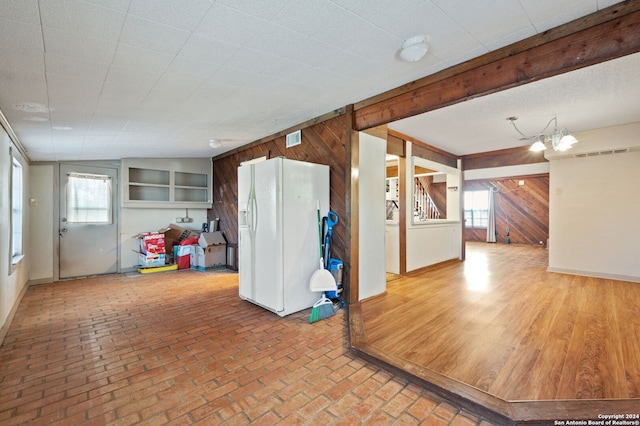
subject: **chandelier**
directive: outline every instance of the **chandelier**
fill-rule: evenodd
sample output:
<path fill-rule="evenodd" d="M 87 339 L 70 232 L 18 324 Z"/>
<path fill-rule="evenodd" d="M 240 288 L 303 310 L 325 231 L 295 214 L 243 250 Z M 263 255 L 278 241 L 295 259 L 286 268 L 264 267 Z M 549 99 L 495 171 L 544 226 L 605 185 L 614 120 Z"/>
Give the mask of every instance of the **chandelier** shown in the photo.
<path fill-rule="evenodd" d="M 547 149 L 547 145 L 551 145 L 555 151 L 565 151 L 571 148 L 573 144 L 577 143 L 578 141 L 575 137 L 570 134 L 566 128 L 558 128 L 557 123 L 557 118 L 555 115 L 541 131 L 534 136 L 527 136 L 518 129 L 515 123 L 517 117 L 513 116 L 506 119 L 511 122 L 511 123 L 516 131 L 523 137 L 519 140 L 525 140 L 532 141 L 532 144 L 529 149 L 530 151 L 539 152 Z M 554 130 L 550 133 L 545 133 L 553 121 L 554 125 Z"/>

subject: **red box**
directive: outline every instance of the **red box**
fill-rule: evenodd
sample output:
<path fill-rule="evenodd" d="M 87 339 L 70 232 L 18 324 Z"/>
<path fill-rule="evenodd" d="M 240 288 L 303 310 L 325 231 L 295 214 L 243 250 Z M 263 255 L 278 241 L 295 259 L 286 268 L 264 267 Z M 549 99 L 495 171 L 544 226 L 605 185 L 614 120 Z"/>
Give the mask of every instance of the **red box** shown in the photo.
<path fill-rule="evenodd" d="M 190 245 L 179 245 L 174 247 L 175 254 L 175 258 L 176 258 L 175 262 L 178 266 L 178 269 L 190 269 L 190 263 L 191 251 L 194 246 Z"/>
<path fill-rule="evenodd" d="M 146 255 L 151 254 L 164 254 L 166 253 L 164 233 L 158 232 L 150 232 L 140 236 L 140 243 L 141 253 Z"/>

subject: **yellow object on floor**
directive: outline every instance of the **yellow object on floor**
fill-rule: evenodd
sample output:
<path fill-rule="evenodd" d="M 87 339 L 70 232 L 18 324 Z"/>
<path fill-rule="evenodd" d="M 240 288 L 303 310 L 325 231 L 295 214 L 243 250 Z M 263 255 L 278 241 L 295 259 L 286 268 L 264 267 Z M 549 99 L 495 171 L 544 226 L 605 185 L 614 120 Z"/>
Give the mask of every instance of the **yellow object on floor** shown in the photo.
<path fill-rule="evenodd" d="M 171 264 L 173 265 L 169 265 L 157 267 L 142 267 L 138 268 L 138 272 L 144 274 L 169 271 L 175 270 L 179 269 L 177 264 Z"/>

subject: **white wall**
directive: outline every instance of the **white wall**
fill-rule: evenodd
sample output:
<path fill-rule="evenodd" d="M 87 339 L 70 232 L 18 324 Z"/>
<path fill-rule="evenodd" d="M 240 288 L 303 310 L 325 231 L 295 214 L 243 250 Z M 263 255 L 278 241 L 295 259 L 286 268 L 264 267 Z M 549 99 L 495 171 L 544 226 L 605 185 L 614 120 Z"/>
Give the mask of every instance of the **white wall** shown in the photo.
<path fill-rule="evenodd" d="M 408 142 L 406 154 L 411 160 L 411 171 L 415 165 L 447 173 L 447 219 L 413 224 L 413 210 L 410 206 L 414 206 L 414 195 L 412 190 L 407 190 L 405 202 L 408 207 L 406 210 L 406 266 L 407 272 L 416 270 L 452 259 L 461 258 L 461 241 L 462 223 L 460 219 L 461 192 L 460 188 L 461 174 L 459 169 L 451 167 L 428 160 L 412 156 L 412 144 Z M 407 173 L 405 184 L 407 188 L 414 188 L 413 173 Z M 449 191 L 448 187 L 455 187 L 458 189 Z"/>
<path fill-rule="evenodd" d="M 640 147 L 640 123 L 574 134 L 580 141 L 569 154 L 551 153 L 546 157 L 550 159 L 550 221 L 549 270 L 580 275 L 635 281 L 640 281 L 640 215 L 640 155 L 639 151 L 576 158 L 571 155 L 608 149 Z"/>
<path fill-rule="evenodd" d="M 386 273 L 400 274 L 400 258 L 399 235 L 399 221 L 387 221 L 386 226 L 385 242 L 386 262 Z"/>
<path fill-rule="evenodd" d="M 32 237 L 29 243 L 30 257 L 29 280 L 33 283 L 37 283 L 56 280 L 57 270 L 56 265 L 58 261 L 57 252 L 57 229 L 54 229 L 54 224 L 57 220 L 57 198 L 58 194 L 57 177 L 58 164 L 37 164 L 30 167 L 31 189 L 30 197 L 36 200 L 37 205 L 31 208 L 27 226 L 32 229 Z M 161 209 L 121 208 L 118 217 L 120 252 L 119 256 L 121 272 L 135 270 L 137 265 L 137 254 L 131 250 L 138 248 L 138 242 L 131 237 L 142 232 L 154 231 L 163 228 L 176 221 L 176 217 L 184 217 L 187 213 L 185 209 Z M 202 225 L 206 221 L 207 209 L 189 209 L 188 213 L 189 217 L 193 218 L 193 222 L 179 225 L 189 229 L 200 230 Z M 82 164 L 92 164 L 90 161 Z M 98 163 L 104 166 L 104 161 Z"/>
<path fill-rule="evenodd" d="M 386 291 L 386 255 L 385 248 L 386 216 L 385 198 L 386 160 L 386 140 L 360 132 L 359 137 L 359 266 L 359 301 Z"/>
<path fill-rule="evenodd" d="M 460 223 L 444 223 L 437 223 L 409 226 L 407 227 L 406 248 L 406 267 L 408 272 L 453 259 L 461 258 L 461 244 Z"/>
<path fill-rule="evenodd" d="M 54 188 L 52 182 L 54 182 L 54 164 L 30 166 L 30 180 L 29 197 L 32 201 L 30 202 L 28 226 L 30 230 L 30 237 L 28 247 L 28 251 L 30 259 L 29 281 L 37 283 L 54 280 L 53 254 L 54 244 L 54 217 L 52 213 L 54 209 Z"/>
<path fill-rule="evenodd" d="M 11 253 L 10 241 L 11 229 L 10 178 L 12 171 L 12 160 L 9 149 L 13 149 L 13 154 L 21 158 L 17 150 L 8 135 L 0 125 L 0 340 L 4 335 L 12 312 L 19 302 L 26 287 L 30 257 L 27 252 L 28 248 L 29 230 L 28 220 L 29 216 L 28 196 L 29 180 L 29 165 L 24 158 L 22 162 L 24 177 L 23 185 L 25 189 L 23 198 L 24 202 L 23 209 L 24 213 L 23 224 L 23 250 L 25 256 L 16 268 L 12 268 L 10 259 Z"/>

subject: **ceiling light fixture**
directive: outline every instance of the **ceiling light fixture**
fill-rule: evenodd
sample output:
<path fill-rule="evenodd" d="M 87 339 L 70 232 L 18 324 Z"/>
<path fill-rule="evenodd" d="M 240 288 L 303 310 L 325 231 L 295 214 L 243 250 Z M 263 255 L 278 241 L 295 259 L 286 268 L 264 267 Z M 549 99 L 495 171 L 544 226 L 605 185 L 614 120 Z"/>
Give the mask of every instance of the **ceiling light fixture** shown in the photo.
<path fill-rule="evenodd" d="M 527 136 L 518 129 L 515 122 L 519 117 L 512 116 L 507 118 L 511 123 L 516 131 L 523 137 L 519 140 L 528 140 L 533 142 L 529 149 L 530 151 L 539 152 L 547 149 L 547 144 L 551 144 L 552 148 L 556 151 L 565 151 L 571 148 L 578 140 L 568 132 L 567 128 L 558 128 L 557 123 L 557 117 L 555 116 L 549 121 L 542 131 L 534 136 Z M 548 129 L 552 122 L 554 123 L 554 131 L 549 134 L 544 132 Z"/>
<path fill-rule="evenodd" d="M 429 37 L 422 35 L 418 36 L 410 37 L 404 41 L 400 50 L 399 55 L 402 60 L 409 62 L 415 62 L 421 59 L 427 53 L 429 46 L 427 42 Z"/>
<path fill-rule="evenodd" d="M 209 145 L 210 147 L 216 149 L 214 148 L 219 148 L 221 145 L 221 141 L 218 139 L 210 139 L 209 141 Z"/>

